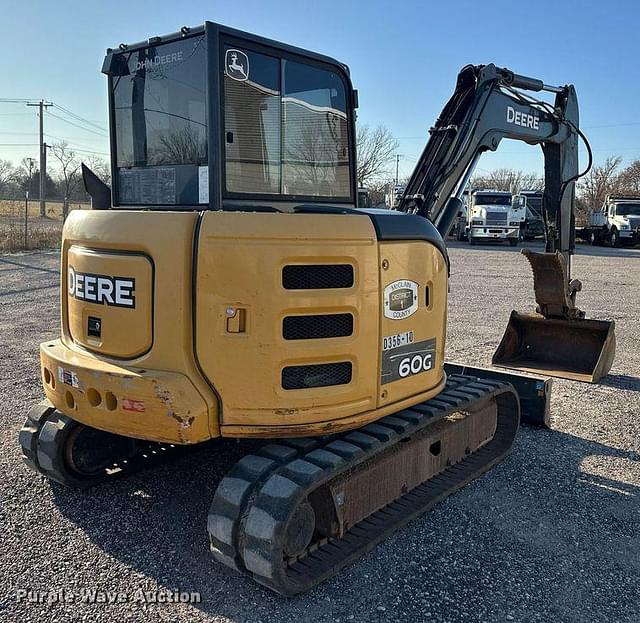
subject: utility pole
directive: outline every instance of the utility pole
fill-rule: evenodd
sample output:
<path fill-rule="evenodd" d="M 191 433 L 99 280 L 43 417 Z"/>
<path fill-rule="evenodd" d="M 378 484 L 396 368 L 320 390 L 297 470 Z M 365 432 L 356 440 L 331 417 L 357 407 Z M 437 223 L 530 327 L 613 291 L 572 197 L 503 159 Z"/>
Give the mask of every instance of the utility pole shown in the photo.
<path fill-rule="evenodd" d="M 29 166 L 29 181 L 28 190 L 26 191 L 25 204 L 25 213 L 24 236 L 24 248 L 27 249 L 28 235 L 28 221 L 29 199 L 31 191 L 32 173 L 35 162 L 34 158 L 27 158 Z"/>
<path fill-rule="evenodd" d="M 38 106 L 39 110 L 40 164 L 40 182 L 39 186 L 40 216 L 45 218 L 46 214 L 45 194 L 46 184 L 46 152 L 47 146 L 44 140 L 44 112 L 47 107 L 52 106 L 52 103 L 45 102 L 44 100 L 41 100 L 37 103 L 27 103 L 27 106 Z"/>
<path fill-rule="evenodd" d="M 402 154 L 396 154 L 396 167 L 395 184 L 398 185 L 399 181 L 399 161 L 402 156 Z"/>

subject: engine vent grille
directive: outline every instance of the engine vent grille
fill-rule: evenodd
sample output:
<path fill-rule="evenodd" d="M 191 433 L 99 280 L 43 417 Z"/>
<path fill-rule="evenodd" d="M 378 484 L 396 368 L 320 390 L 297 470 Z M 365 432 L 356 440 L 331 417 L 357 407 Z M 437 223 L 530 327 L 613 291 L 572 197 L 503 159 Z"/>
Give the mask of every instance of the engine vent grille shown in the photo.
<path fill-rule="evenodd" d="M 314 264 L 312 265 L 288 265 L 283 268 L 282 275 L 282 281 L 284 289 L 320 289 L 349 288 L 353 286 L 354 282 L 354 273 L 353 266 L 349 264 L 342 264 L 326 265 Z"/>
<path fill-rule="evenodd" d="M 283 318 L 283 337 L 287 340 L 316 339 L 350 336 L 353 332 L 353 318 L 352 314 L 346 313 L 340 314 L 309 315 L 301 316 L 291 316 Z"/>
<path fill-rule="evenodd" d="M 287 390 L 313 388 L 348 384 L 351 380 L 352 376 L 352 366 L 351 362 L 339 362 L 335 363 L 284 367 L 282 371 L 282 387 Z"/>

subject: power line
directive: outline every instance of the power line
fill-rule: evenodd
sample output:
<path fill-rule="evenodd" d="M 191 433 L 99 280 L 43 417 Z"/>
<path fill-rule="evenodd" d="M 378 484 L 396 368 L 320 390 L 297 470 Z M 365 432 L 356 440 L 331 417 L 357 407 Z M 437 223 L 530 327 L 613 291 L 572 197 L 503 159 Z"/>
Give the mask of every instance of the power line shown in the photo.
<path fill-rule="evenodd" d="M 74 147 L 89 149 L 93 149 L 94 146 L 76 142 L 76 141 L 69 138 L 57 136 L 46 133 L 45 134 L 48 138 L 53 139 L 57 141 L 61 141 L 65 142 L 71 146 L 76 146 Z M 100 153 L 99 151 L 95 153 Z"/>
<path fill-rule="evenodd" d="M 99 131 L 106 133 L 107 129 L 103 126 L 97 123 L 85 118 L 69 109 L 54 102 L 50 104 L 62 113 Z M 33 99 L 19 98 L 0 98 L 0 103 L 27 104 L 37 103 L 39 100 L 32 98 Z M 29 114 L 31 113 L 3 113 L 3 115 L 16 115 Z"/>
<path fill-rule="evenodd" d="M 61 117 L 51 112 L 50 111 L 49 115 L 64 122 L 84 131 L 89 132 L 107 139 L 106 133 L 102 133 L 92 129 L 82 126 L 62 117 Z"/>
<path fill-rule="evenodd" d="M 108 153 L 95 151 L 86 149 L 76 148 L 74 146 L 73 151 L 77 152 L 86 153 L 108 157 L 109 155 Z"/>
<path fill-rule="evenodd" d="M 633 122 L 625 122 L 613 124 L 595 125 L 588 126 L 584 126 L 584 129 L 592 129 L 605 128 L 614 127 L 633 126 L 640 125 L 640 121 L 635 121 Z"/>
<path fill-rule="evenodd" d="M 54 107 L 67 114 L 73 118 L 77 120 L 85 123 L 103 132 L 107 132 L 106 128 L 95 123 L 63 107 L 58 104 L 54 103 Z"/>
<path fill-rule="evenodd" d="M 37 99 L 27 99 L 7 98 L 0 98 L 0 102 L 3 103 L 10 103 L 23 104 L 38 101 Z"/>

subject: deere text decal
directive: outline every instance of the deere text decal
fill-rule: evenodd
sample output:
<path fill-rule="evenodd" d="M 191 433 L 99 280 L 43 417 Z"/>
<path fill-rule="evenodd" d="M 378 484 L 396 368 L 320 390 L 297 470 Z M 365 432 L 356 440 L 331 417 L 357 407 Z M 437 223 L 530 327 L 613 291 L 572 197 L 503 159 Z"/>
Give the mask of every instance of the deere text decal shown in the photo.
<path fill-rule="evenodd" d="M 90 273 L 77 272 L 71 265 L 68 272 L 68 295 L 77 299 L 93 303 L 122 307 L 135 308 L 135 279 L 127 277 L 115 277 Z"/>

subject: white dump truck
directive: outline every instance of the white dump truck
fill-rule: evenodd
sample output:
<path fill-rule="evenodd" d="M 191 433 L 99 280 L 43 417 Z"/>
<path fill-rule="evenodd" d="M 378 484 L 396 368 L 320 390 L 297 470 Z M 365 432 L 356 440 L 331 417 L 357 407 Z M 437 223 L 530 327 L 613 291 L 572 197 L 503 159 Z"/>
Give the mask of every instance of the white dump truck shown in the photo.
<path fill-rule="evenodd" d="M 593 245 L 602 245 L 607 244 L 613 247 L 623 246 L 630 246 L 640 244 L 640 197 L 618 196 L 606 196 L 604 204 L 600 210 L 593 211 L 590 215 L 590 222 L 588 227 L 576 228 L 576 236 L 588 241 Z"/>
<path fill-rule="evenodd" d="M 466 225 L 464 236 L 472 245 L 484 242 L 508 242 L 512 247 L 519 244 L 521 231 L 520 224 L 523 219 L 524 208 L 515 208 L 512 204 L 512 194 L 509 192 L 493 190 L 474 190 L 469 194 L 466 209 Z"/>

